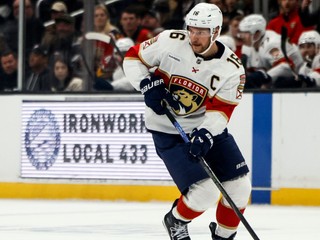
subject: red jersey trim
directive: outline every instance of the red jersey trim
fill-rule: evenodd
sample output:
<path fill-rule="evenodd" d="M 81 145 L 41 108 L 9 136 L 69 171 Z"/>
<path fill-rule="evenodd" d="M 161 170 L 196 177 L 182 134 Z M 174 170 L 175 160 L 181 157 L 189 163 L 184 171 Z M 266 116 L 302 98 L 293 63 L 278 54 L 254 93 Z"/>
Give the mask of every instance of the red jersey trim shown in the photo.
<path fill-rule="evenodd" d="M 211 98 L 205 103 L 207 112 L 208 111 L 218 111 L 222 113 L 227 119 L 229 121 L 234 109 L 238 104 L 239 103 L 235 103 L 229 102 L 215 96 L 214 98 Z"/>
<path fill-rule="evenodd" d="M 290 58 L 288 60 L 284 58 L 282 58 L 274 62 L 272 66 L 273 66 L 273 67 L 278 65 L 282 63 L 288 63 L 291 68 L 294 68 L 295 66 L 293 62 Z"/>
<path fill-rule="evenodd" d="M 139 58 L 139 52 L 140 44 L 139 44 L 137 45 L 136 45 L 130 48 L 127 52 L 125 56 L 127 58 Z"/>
<path fill-rule="evenodd" d="M 139 51 L 140 49 L 140 45 L 142 44 L 137 44 L 139 45 L 136 45 L 130 48 L 127 52 L 125 56 L 125 59 L 136 60 L 140 60 L 143 64 L 149 68 L 153 67 L 151 66 L 144 61 L 140 55 Z"/>
<path fill-rule="evenodd" d="M 320 68 L 316 68 L 315 70 L 314 68 L 314 71 L 320 73 Z"/>

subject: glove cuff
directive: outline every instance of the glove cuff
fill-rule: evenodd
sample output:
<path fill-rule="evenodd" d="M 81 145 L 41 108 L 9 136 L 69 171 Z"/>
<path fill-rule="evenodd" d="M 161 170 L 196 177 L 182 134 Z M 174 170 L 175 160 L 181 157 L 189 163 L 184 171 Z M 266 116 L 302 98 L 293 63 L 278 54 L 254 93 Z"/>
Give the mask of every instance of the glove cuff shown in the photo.
<path fill-rule="evenodd" d="M 144 94 L 153 88 L 155 88 L 162 85 L 163 87 L 164 85 L 164 80 L 162 78 L 154 79 L 146 78 L 142 80 L 140 84 L 140 90 L 142 94 Z"/>

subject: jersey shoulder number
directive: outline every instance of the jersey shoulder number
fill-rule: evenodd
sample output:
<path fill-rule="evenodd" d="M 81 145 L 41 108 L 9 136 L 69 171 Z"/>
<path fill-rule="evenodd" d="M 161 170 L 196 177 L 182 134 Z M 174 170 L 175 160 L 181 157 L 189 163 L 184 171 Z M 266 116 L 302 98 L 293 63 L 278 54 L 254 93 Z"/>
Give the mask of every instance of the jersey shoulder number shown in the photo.
<path fill-rule="evenodd" d="M 231 53 L 229 57 L 228 56 L 226 60 L 228 60 L 226 61 L 232 63 L 235 67 L 239 69 L 242 64 L 241 60 L 237 57 L 235 53 Z"/>

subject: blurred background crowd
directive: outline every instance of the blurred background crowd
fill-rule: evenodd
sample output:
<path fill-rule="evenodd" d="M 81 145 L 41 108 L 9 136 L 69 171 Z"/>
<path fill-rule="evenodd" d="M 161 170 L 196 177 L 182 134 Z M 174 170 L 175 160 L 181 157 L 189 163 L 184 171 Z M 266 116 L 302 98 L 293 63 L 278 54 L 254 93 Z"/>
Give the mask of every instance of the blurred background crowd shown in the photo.
<path fill-rule="evenodd" d="M 91 1 L 93 5 L 89 14 L 84 0 L 24 0 L 0 0 L 0 91 L 44 92 L 96 92 L 103 91 L 126 92 L 135 92 L 122 70 L 122 61 L 127 50 L 132 46 L 155 36 L 166 29 L 184 29 L 184 16 L 196 4 L 200 2 L 215 3 L 223 13 L 223 22 L 221 34 L 218 40 L 231 48 L 242 61 L 247 73 L 246 89 L 307 88 L 320 88 L 320 16 L 320 3 L 314 4 L 309 0 L 270 0 L 267 5 L 268 9 L 261 15 L 255 13 L 255 5 L 264 1 L 244 0 L 209 0 L 205 1 L 175 0 L 151 0 Z M 92 18 L 85 22 L 85 16 Z M 93 24 L 88 29 L 88 21 Z M 20 33 L 22 22 L 24 31 Z M 24 39 L 19 41 L 19 36 L 24 36 Z M 22 80 L 18 78 L 19 72 Z"/>

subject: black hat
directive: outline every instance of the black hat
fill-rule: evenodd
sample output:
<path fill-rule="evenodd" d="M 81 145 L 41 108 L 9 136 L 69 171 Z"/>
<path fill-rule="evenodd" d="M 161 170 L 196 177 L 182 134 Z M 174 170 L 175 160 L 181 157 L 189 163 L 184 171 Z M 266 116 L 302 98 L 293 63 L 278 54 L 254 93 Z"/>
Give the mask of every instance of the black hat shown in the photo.
<path fill-rule="evenodd" d="M 72 17 L 68 14 L 64 14 L 59 16 L 55 19 L 55 23 L 63 22 L 66 23 L 70 24 L 74 24 L 75 21 L 73 17 Z"/>
<path fill-rule="evenodd" d="M 148 15 L 154 18 L 157 18 L 157 12 L 154 10 L 148 10 L 146 13 L 146 15 Z"/>
<path fill-rule="evenodd" d="M 46 56 L 48 55 L 48 51 L 42 46 L 38 45 L 35 45 L 31 51 L 31 53 L 37 54 L 40 55 Z"/>

